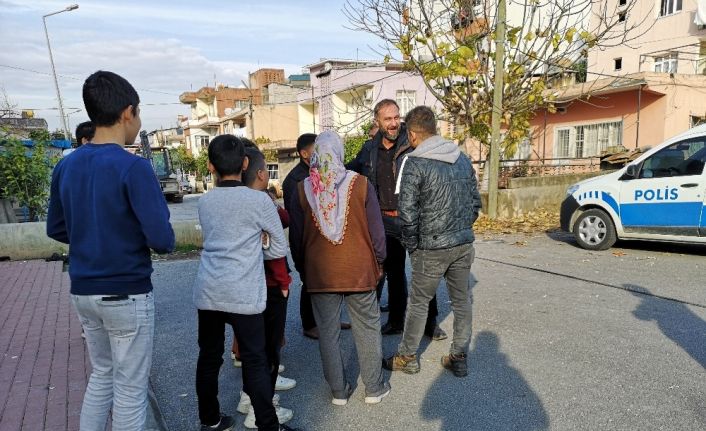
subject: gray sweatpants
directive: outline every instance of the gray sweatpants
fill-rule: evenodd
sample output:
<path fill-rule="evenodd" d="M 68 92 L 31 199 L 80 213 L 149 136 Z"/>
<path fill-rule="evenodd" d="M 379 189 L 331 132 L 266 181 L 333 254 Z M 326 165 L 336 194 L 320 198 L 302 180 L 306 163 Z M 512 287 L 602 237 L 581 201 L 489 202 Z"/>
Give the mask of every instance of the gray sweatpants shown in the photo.
<path fill-rule="evenodd" d="M 441 278 L 445 278 L 452 309 L 454 314 L 453 337 L 450 353 L 455 354 L 466 354 L 470 343 L 472 328 L 472 298 L 469 283 L 471 265 L 474 259 L 474 248 L 472 244 L 464 244 L 449 249 L 435 250 L 417 250 L 411 254 L 412 270 L 412 286 L 407 308 L 403 337 L 398 349 L 399 354 L 406 356 L 416 354 L 424 332 L 429 302 L 436 292 Z"/>
<path fill-rule="evenodd" d="M 319 346 L 325 378 L 331 389 L 334 398 L 348 398 L 348 386 L 340 344 L 340 320 L 342 304 L 345 300 L 348 313 L 351 319 L 352 331 L 357 351 L 361 378 L 365 387 L 366 396 L 377 396 L 386 391 L 382 367 L 382 354 L 380 324 L 380 313 L 375 290 L 365 293 L 343 294 L 311 293 L 311 300 L 315 318 L 319 331 Z"/>

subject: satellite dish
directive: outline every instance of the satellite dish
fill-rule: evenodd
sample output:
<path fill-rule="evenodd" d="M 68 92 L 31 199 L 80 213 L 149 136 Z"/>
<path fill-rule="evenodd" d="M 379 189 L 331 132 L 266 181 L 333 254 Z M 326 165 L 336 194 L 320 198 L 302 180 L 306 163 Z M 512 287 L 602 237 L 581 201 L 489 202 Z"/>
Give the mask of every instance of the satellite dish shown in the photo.
<path fill-rule="evenodd" d="M 324 72 L 328 72 L 332 70 L 332 66 L 330 62 L 326 62 L 324 65 L 324 69 L 323 67 Z"/>

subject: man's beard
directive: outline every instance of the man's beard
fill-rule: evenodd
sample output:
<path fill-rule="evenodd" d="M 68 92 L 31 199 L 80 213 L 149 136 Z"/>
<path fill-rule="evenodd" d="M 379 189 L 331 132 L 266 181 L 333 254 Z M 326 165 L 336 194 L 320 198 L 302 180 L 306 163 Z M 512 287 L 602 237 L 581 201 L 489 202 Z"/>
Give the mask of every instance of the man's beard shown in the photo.
<path fill-rule="evenodd" d="M 397 130 L 394 130 L 394 135 L 391 134 L 390 131 L 386 130 L 383 133 L 383 135 L 387 140 L 392 141 L 396 141 L 399 136 L 399 129 L 395 129 Z"/>

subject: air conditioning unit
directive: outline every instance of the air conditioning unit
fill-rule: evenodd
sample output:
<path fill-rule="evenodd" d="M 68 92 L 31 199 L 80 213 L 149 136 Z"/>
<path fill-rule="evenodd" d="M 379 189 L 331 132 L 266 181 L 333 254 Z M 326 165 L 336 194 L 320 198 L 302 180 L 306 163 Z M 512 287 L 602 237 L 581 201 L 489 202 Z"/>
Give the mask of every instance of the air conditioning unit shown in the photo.
<path fill-rule="evenodd" d="M 566 114 L 568 110 L 567 107 L 562 107 L 564 106 L 560 107 L 556 107 L 557 113 L 562 114 Z"/>

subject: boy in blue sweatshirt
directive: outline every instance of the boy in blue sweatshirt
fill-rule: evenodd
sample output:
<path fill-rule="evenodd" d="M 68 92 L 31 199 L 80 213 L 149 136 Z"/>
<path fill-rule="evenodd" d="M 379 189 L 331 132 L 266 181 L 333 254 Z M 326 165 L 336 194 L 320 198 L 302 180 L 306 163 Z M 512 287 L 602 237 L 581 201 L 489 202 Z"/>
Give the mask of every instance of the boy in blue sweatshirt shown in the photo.
<path fill-rule="evenodd" d="M 98 71 L 87 78 L 83 86 L 83 97 L 86 110 L 96 129 L 92 142 L 83 145 L 56 165 L 53 173 L 47 222 L 47 236 L 69 245 L 69 273 L 71 280 L 71 298 L 85 333 L 92 369 L 81 410 L 80 429 L 86 431 L 105 429 L 109 412 L 112 406 L 112 430 L 143 430 L 146 417 L 148 377 L 150 372 L 154 329 L 154 302 L 151 280 L 152 267 L 150 249 L 162 254 L 173 251 L 175 243 L 174 233 L 169 222 L 169 212 L 158 181 L 149 161 L 125 151 L 123 145 L 134 142 L 141 126 L 138 94 L 128 81 L 113 72 Z"/>

